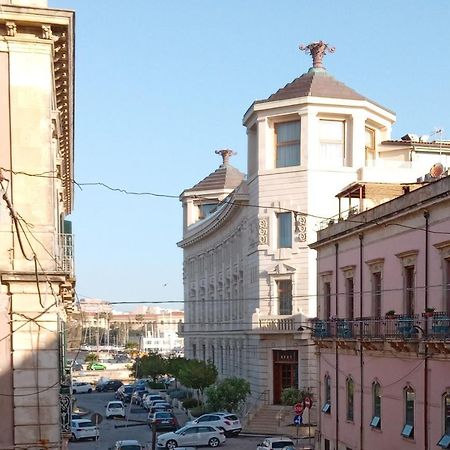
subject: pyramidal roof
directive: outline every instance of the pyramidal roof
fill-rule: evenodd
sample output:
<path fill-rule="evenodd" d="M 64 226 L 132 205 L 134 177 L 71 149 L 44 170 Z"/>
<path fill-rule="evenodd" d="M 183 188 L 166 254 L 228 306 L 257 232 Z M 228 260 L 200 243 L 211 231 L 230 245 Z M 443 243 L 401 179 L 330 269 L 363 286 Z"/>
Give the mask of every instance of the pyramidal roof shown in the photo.
<path fill-rule="evenodd" d="M 207 190 L 217 191 L 224 190 L 232 190 L 238 187 L 244 178 L 244 174 L 234 167 L 229 164 L 229 157 L 235 154 L 230 149 L 216 151 L 216 153 L 221 155 L 223 159 L 223 163 L 217 169 L 191 188 L 189 191 L 196 190 L 194 191 Z"/>
<path fill-rule="evenodd" d="M 257 101 L 260 102 L 275 101 L 308 96 L 334 98 L 354 100 L 367 100 L 367 98 L 350 88 L 327 73 L 324 68 L 311 68 L 308 72 L 295 79 L 279 90 L 270 96 L 265 100 Z"/>

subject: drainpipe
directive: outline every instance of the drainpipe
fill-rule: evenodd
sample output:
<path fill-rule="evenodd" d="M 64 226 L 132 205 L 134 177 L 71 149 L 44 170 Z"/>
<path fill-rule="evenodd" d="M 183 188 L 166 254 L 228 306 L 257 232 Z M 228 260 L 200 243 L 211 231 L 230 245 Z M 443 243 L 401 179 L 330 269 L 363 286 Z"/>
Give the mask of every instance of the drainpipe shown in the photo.
<path fill-rule="evenodd" d="M 337 342 L 335 339 L 335 375 L 336 395 L 335 425 L 336 429 L 335 433 L 336 439 L 335 445 L 335 449 L 339 449 L 339 359 Z M 335 301 L 335 312 L 336 318 L 338 315 L 338 294 L 339 290 L 338 275 L 338 257 L 339 245 L 337 242 L 335 245 Z"/>
<path fill-rule="evenodd" d="M 424 450 L 428 450 L 429 433 L 428 426 L 428 409 L 429 405 L 428 392 L 428 350 L 426 344 L 424 346 Z M 425 305 L 425 311 L 428 306 L 428 286 L 429 282 L 428 278 L 429 266 L 428 261 L 429 253 L 428 249 L 429 245 L 429 219 L 430 215 L 428 210 L 425 210 L 423 214 L 425 219 L 425 291 L 424 295 Z M 428 336 L 428 320 L 425 320 L 425 335 Z"/>
<path fill-rule="evenodd" d="M 364 402 L 364 371 L 363 348 L 362 342 L 363 340 L 362 317 L 363 317 L 363 250 L 363 235 L 361 232 L 358 237 L 360 242 L 359 249 L 359 265 L 360 291 L 359 295 L 360 311 L 360 317 L 361 319 L 360 326 L 360 384 L 361 388 L 360 393 L 360 450 L 363 450 L 364 444 L 363 437 L 364 439 L 364 410 L 363 406 Z"/>

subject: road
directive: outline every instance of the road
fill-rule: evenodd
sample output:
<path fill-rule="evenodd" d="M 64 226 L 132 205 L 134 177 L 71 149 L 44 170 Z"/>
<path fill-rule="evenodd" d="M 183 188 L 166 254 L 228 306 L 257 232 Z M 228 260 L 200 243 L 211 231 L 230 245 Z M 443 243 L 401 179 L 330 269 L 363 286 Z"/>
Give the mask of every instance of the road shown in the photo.
<path fill-rule="evenodd" d="M 136 439 L 147 446 L 151 450 L 151 436 L 150 429 L 147 425 L 127 427 L 121 427 L 119 426 L 136 424 L 135 420 L 145 421 L 148 413 L 143 409 L 135 405 L 127 405 L 127 420 L 113 419 L 108 420 L 104 419 L 99 425 L 100 433 L 100 439 L 96 442 L 91 440 L 87 441 L 72 442 L 68 445 L 70 450 L 107 450 L 114 445 L 117 440 L 126 439 Z M 77 406 L 90 411 L 89 418 L 92 413 L 96 412 L 104 416 L 105 411 L 105 407 L 108 401 L 114 400 L 114 393 L 98 393 L 94 392 L 89 394 L 76 394 Z M 238 436 L 240 437 L 229 438 L 222 448 L 225 450 L 256 450 L 256 444 L 262 441 L 263 437 L 256 437 Z M 182 426 L 186 419 L 184 413 L 174 410 Z"/>

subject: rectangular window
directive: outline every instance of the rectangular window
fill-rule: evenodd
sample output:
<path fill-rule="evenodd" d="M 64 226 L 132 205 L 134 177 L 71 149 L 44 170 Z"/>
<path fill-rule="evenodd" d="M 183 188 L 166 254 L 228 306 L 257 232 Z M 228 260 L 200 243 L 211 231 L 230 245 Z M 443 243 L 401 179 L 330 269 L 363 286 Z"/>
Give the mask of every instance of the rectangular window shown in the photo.
<path fill-rule="evenodd" d="M 350 380 L 347 380 L 347 420 L 349 421 L 353 421 L 354 417 L 354 383 L 352 379 L 348 379 Z"/>
<path fill-rule="evenodd" d="M 285 213 L 281 213 L 277 214 L 278 230 L 278 248 L 292 248 L 292 215 L 289 211 Z"/>
<path fill-rule="evenodd" d="M 325 401 L 322 407 L 322 412 L 329 414 L 331 413 L 331 380 L 330 378 L 327 374 L 324 379 L 324 393 Z"/>
<path fill-rule="evenodd" d="M 294 166 L 300 165 L 300 121 L 296 121 L 294 122 L 280 123 L 275 125 L 276 141 L 276 167 L 278 168 Z"/>
<path fill-rule="evenodd" d="M 203 219 L 205 218 L 214 212 L 217 208 L 218 204 L 216 203 L 205 203 L 198 205 L 199 211 L 199 219 Z"/>
<path fill-rule="evenodd" d="M 346 278 L 346 294 L 347 310 L 346 312 L 347 318 L 351 320 L 354 319 L 354 281 L 353 277 L 348 277 L 350 278 Z"/>
<path fill-rule="evenodd" d="M 372 290 L 372 294 L 373 312 L 375 318 L 381 318 L 381 307 L 382 309 L 381 300 L 382 295 L 381 278 L 381 272 L 373 272 L 372 275 L 372 285 L 371 283 Z"/>
<path fill-rule="evenodd" d="M 374 164 L 375 156 L 375 130 L 367 127 L 365 129 L 365 156 L 366 166 L 370 166 Z"/>
<path fill-rule="evenodd" d="M 415 266 L 406 266 L 404 268 L 405 290 L 404 295 L 405 293 L 405 313 L 408 315 L 413 315 L 415 308 Z"/>
<path fill-rule="evenodd" d="M 325 320 L 329 320 L 331 313 L 331 286 L 330 282 L 325 282 L 323 285 L 323 301 L 324 299 L 323 318 Z"/>
<path fill-rule="evenodd" d="M 372 393 L 373 411 L 373 415 L 372 420 L 370 424 L 371 427 L 376 428 L 381 428 L 381 388 L 379 383 L 374 383 L 372 386 Z"/>
<path fill-rule="evenodd" d="M 330 441 L 328 439 L 324 439 L 324 450 L 330 450 Z"/>
<path fill-rule="evenodd" d="M 345 153 L 345 122 L 336 120 L 320 120 L 320 160 L 325 163 L 331 165 L 335 164 L 340 166 L 344 165 Z"/>
<path fill-rule="evenodd" d="M 413 389 L 409 388 L 404 391 L 405 393 L 405 424 L 402 430 L 401 435 L 408 438 L 414 438 L 414 418 L 415 410 L 414 412 L 415 406 L 415 393 Z"/>
<path fill-rule="evenodd" d="M 192 347 L 192 351 L 193 359 L 196 359 L 197 357 L 197 348 L 196 344 L 193 344 Z"/>
<path fill-rule="evenodd" d="M 279 315 L 292 315 L 292 280 L 279 280 L 275 283 L 277 283 L 278 296 L 279 308 Z"/>

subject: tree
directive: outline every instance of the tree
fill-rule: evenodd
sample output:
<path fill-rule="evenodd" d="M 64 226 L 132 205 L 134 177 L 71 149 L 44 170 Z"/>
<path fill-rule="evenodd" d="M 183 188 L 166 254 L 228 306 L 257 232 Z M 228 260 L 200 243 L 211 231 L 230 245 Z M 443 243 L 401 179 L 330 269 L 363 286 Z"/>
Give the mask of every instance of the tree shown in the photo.
<path fill-rule="evenodd" d="M 98 355 L 95 353 L 88 353 L 85 358 L 85 362 L 87 363 L 92 362 L 97 362 L 98 360 Z"/>
<path fill-rule="evenodd" d="M 205 391 L 207 398 L 207 405 L 213 410 L 225 410 L 229 412 L 236 412 L 250 393 L 250 383 L 244 379 L 236 377 L 226 378 L 215 385 L 208 387 Z"/>
<path fill-rule="evenodd" d="M 297 403 L 301 403 L 306 397 L 310 397 L 313 395 L 309 391 L 305 390 L 300 390 L 293 387 L 283 389 L 281 396 L 281 403 L 284 405 L 292 406 Z"/>
<path fill-rule="evenodd" d="M 154 380 L 159 376 L 166 373 L 167 369 L 167 363 L 165 359 L 160 355 L 156 353 L 150 353 L 147 355 L 145 355 L 139 358 L 133 363 L 131 371 L 132 371 L 132 375 L 136 378 L 140 378 L 150 376 Z"/>
<path fill-rule="evenodd" d="M 175 386 L 177 389 L 177 380 L 179 379 L 179 375 L 181 370 L 186 364 L 188 360 L 182 357 L 176 356 L 172 356 L 167 359 L 167 374 L 168 374 L 175 378 Z"/>
<path fill-rule="evenodd" d="M 203 390 L 215 382 L 217 378 L 217 368 L 211 363 L 207 363 L 203 361 L 193 360 L 186 360 L 186 362 L 179 371 L 179 379 L 184 386 L 198 390 L 203 394 Z"/>

